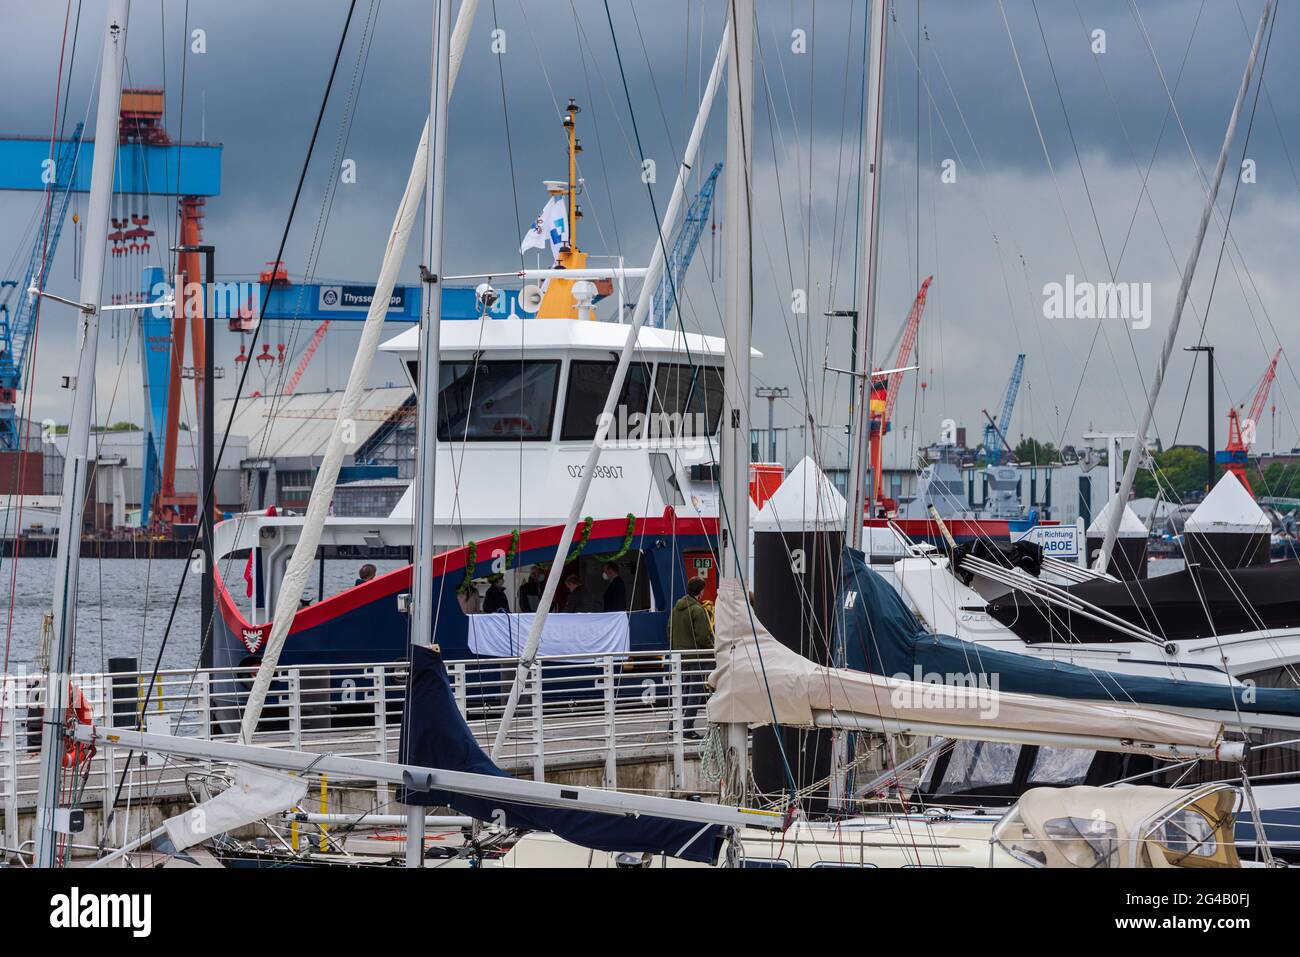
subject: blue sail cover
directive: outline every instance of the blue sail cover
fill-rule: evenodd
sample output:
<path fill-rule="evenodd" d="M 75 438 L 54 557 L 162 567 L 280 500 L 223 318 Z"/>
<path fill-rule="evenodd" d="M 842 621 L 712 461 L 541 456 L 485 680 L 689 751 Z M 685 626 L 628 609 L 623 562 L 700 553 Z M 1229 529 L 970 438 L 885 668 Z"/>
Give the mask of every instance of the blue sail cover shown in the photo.
<path fill-rule="evenodd" d="M 870 568 L 862 552 L 845 547 L 837 603 L 837 650 L 845 667 L 893 677 L 937 683 L 960 683 L 1002 691 L 1038 694 L 1065 698 L 1139 703 L 1160 706 L 1300 716 L 1300 691 L 1292 689 L 1235 687 L 1169 678 L 1127 675 L 990 648 L 949 636 L 928 633 L 890 584 Z"/>
<path fill-rule="evenodd" d="M 519 829 L 548 831 L 572 843 L 600 851 L 661 853 L 691 861 L 716 864 L 725 838 L 726 827 L 643 815 L 636 817 L 526 805 L 440 791 L 416 791 L 398 788 L 397 801 L 416 806 L 447 806 L 475 819 Z M 403 763 L 507 778 L 511 775 L 497 767 L 479 746 L 458 709 L 449 678 L 439 652 L 425 647 L 413 647 L 400 749 Z"/>

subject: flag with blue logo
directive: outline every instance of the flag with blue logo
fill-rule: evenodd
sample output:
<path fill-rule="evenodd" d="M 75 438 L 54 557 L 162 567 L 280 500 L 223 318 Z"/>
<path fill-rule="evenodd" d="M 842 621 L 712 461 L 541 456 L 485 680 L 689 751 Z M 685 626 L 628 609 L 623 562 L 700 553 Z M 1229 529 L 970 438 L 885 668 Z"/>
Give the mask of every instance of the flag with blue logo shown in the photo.
<path fill-rule="evenodd" d="M 558 249 L 567 244 L 569 234 L 567 214 L 567 205 L 564 196 L 553 196 L 548 202 L 530 230 L 524 235 L 520 248 L 521 254 L 532 248 L 544 248 L 549 244 L 554 258 L 558 259 Z"/>

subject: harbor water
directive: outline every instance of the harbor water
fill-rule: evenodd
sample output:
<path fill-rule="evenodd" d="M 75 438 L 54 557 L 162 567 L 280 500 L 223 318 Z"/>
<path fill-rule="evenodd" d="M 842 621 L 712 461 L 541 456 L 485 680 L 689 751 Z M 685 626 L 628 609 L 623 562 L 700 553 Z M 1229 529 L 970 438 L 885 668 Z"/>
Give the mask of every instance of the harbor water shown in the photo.
<path fill-rule="evenodd" d="M 200 584 L 193 572 L 186 573 L 188 562 L 180 559 L 152 560 L 84 558 L 80 560 L 77 635 L 74 662 L 76 671 L 105 672 L 109 658 L 122 656 L 138 658 L 141 667 L 152 667 L 162 649 L 162 669 L 186 669 L 198 664 L 200 643 Z M 19 673 L 33 668 L 39 651 L 42 622 L 51 609 L 55 559 L 25 557 L 0 561 L 0 666 L 7 643 L 8 672 Z M 325 596 L 333 595 L 353 584 L 364 559 L 339 559 L 325 562 Z M 221 568 L 224 581 L 238 601 L 246 594 L 242 560 Z M 381 575 L 404 564 L 396 560 L 372 560 Z M 318 579 L 313 573 L 305 597 L 317 600 Z M 164 648 L 163 642 L 174 601 L 177 610 Z"/>

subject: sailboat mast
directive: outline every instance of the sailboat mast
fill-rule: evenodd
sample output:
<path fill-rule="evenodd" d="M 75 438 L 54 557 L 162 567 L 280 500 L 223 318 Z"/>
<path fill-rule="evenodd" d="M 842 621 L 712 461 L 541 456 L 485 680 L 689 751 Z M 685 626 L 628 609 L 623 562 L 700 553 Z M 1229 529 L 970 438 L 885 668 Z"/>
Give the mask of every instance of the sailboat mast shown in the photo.
<path fill-rule="evenodd" d="M 875 324 L 876 285 L 875 276 L 878 257 L 880 180 L 883 139 L 882 100 L 885 62 L 886 4 L 883 0 L 872 0 L 868 24 L 870 44 L 864 103 L 862 172 L 858 248 L 857 317 L 852 390 L 851 433 L 847 511 L 849 547 L 862 548 L 864 514 L 867 504 L 866 475 L 870 441 L 870 386 L 871 358 L 868 353 L 871 332 Z"/>
<path fill-rule="evenodd" d="M 129 0 L 109 0 L 103 39 L 95 133 L 96 142 L 85 226 L 86 242 L 80 288 L 79 356 L 76 376 L 71 383 L 73 399 L 63 477 L 62 502 L 56 553 L 53 614 L 53 651 L 48 664 L 39 779 L 35 864 L 40 867 L 55 867 L 58 838 L 54 830 L 64 747 L 63 718 L 68 696 L 75 639 L 79 555 L 89 461 L 99 323 L 106 248 L 118 140 L 121 84 L 127 37 Z"/>
<path fill-rule="evenodd" d="M 450 62 L 451 0 L 437 0 L 434 20 L 429 149 L 426 171 L 424 240 L 425 250 L 420 271 L 423 288 L 419 360 L 419 393 L 417 427 L 418 450 L 411 597 L 411 645 L 426 646 L 432 644 L 436 598 L 433 588 L 437 431 L 440 366 L 441 278 L 443 271 L 443 240 Z M 420 867 L 423 860 L 425 811 L 422 806 L 413 806 L 407 811 L 406 866 Z"/>
<path fill-rule="evenodd" d="M 724 330 L 727 358 L 724 368 L 724 399 L 720 446 L 720 509 L 723 519 L 720 534 L 719 576 L 740 581 L 743 591 L 749 579 L 750 538 L 748 477 L 750 452 L 749 401 L 752 327 L 752 202 L 751 179 L 753 110 L 753 62 L 755 13 L 753 0 L 731 0 L 729 8 L 733 49 L 728 72 L 728 100 L 724 210 L 724 271 L 725 275 Z M 748 778 L 748 726 L 742 722 L 726 726 L 727 767 L 734 773 L 727 776 L 728 792 L 722 797 L 743 804 Z"/>
<path fill-rule="evenodd" d="M 1274 0 L 1267 0 L 1257 28 L 1250 56 L 1243 74 L 1217 163 L 1203 209 L 1193 247 L 1184 269 L 1172 316 L 1136 435 L 1116 496 L 1117 506 L 1110 509 L 1101 551 L 1096 564 L 1097 571 L 1105 572 L 1115 545 L 1124 511 L 1135 480 L 1137 468 L 1151 424 L 1155 406 L 1175 343 L 1182 314 L 1229 156 L 1236 129 L 1274 5 Z"/>
<path fill-rule="evenodd" d="M 754 13 L 754 0 L 730 0 L 730 10 L 733 53 L 728 65 L 728 100 L 724 195 L 724 331 L 727 353 L 724 371 L 724 398 L 720 446 L 720 491 L 725 519 L 721 531 L 719 574 L 746 582 L 749 576 L 749 527 L 748 494 L 750 447 L 749 404 L 752 326 L 751 188 Z"/>

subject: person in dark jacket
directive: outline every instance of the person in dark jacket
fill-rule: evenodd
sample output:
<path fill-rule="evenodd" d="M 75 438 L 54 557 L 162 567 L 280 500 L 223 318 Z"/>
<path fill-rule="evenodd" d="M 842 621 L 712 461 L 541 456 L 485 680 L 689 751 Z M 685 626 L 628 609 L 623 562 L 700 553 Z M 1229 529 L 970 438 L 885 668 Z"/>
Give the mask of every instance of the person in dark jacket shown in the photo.
<path fill-rule="evenodd" d="M 485 594 L 482 609 L 484 613 L 510 612 L 508 596 L 503 586 L 503 577 L 499 575 L 492 575 L 489 581 L 489 585 Z"/>
<path fill-rule="evenodd" d="M 533 566 L 527 580 L 520 587 L 518 593 L 518 611 L 525 613 L 534 612 L 539 609 L 545 585 L 546 574 L 541 567 Z"/>
<path fill-rule="evenodd" d="M 603 611 L 608 612 L 626 612 L 628 608 L 627 588 L 616 563 L 612 561 L 605 563 L 602 573 L 602 577 L 607 583 L 603 596 Z"/>
<path fill-rule="evenodd" d="M 565 577 L 561 591 L 556 595 L 552 609 L 552 613 L 580 613 L 586 611 L 586 591 L 582 586 L 580 577 L 575 573 L 570 573 Z"/>

